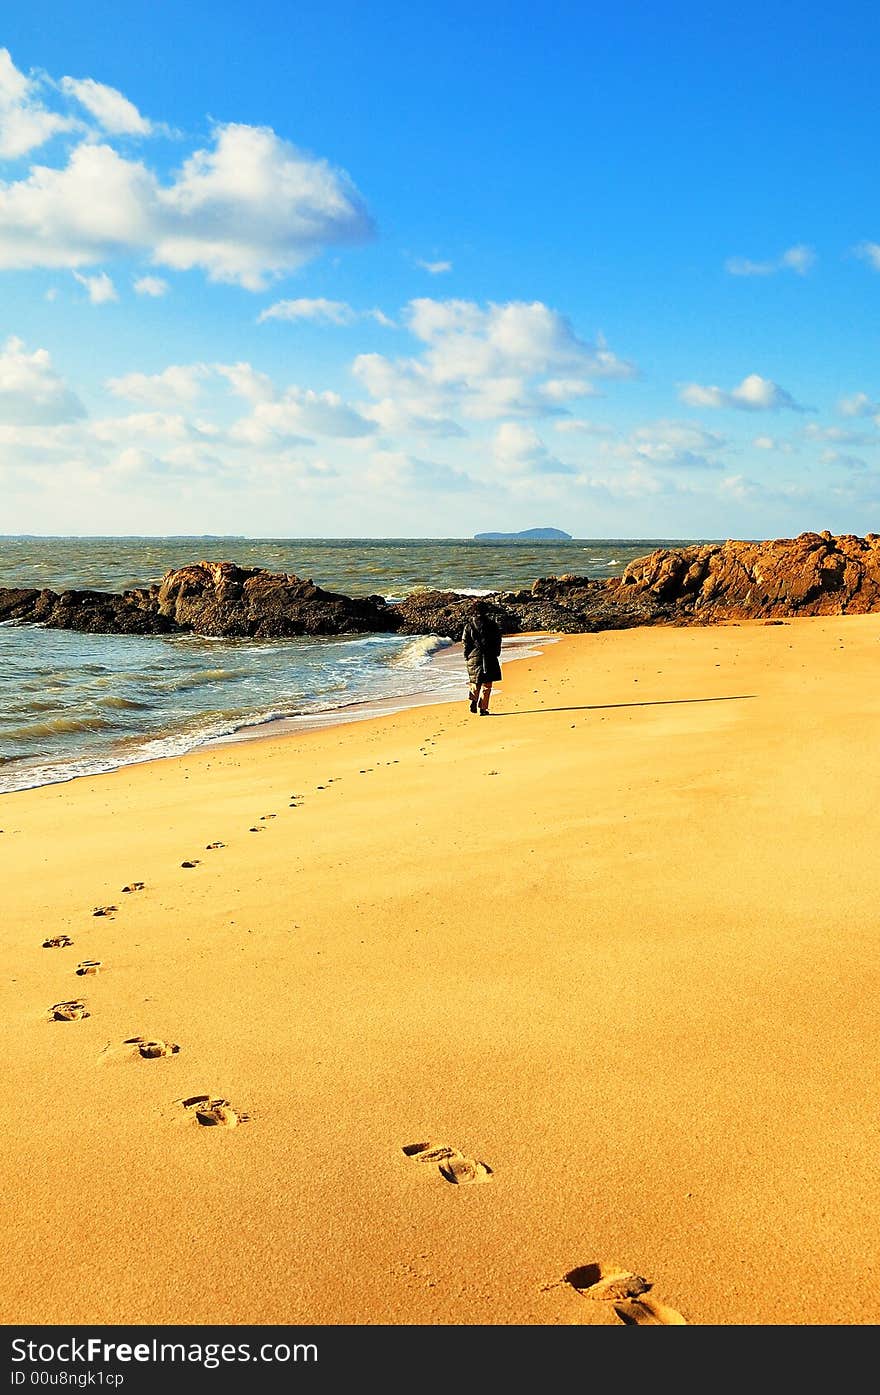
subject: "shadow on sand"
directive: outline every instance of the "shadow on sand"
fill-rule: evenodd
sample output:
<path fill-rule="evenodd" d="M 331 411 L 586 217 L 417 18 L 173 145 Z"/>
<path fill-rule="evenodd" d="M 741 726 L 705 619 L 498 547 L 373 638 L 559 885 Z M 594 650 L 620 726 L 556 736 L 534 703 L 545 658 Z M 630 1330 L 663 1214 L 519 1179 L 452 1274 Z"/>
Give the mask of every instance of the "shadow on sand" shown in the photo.
<path fill-rule="evenodd" d="M 677 699 L 624 703 L 586 705 L 522 710 L 515 712 L 493 712 L 488 715 L 504 718 L 525 715 L 541 715 L 547 713 L 582 711 L 599 711 L 623 708 L 646 707 L 664 705 L 679 705 L 693 703 L 728 702 L 755 699 L 757 694 L 737 695 L 687 699 Z"/>

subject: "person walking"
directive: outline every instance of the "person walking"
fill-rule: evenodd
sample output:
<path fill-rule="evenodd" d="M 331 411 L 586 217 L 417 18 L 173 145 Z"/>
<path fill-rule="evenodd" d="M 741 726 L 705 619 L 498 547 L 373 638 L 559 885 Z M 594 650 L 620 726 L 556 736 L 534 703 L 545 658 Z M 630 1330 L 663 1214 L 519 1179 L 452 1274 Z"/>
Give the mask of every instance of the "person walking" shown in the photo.
<path fill-rule="evenodd" d="M 468 698 L 471 712 L 487 716 L 493 684 L 502 678 L 499 658 L 502 645 L 502 632 L 492 616 L 485 602 L 478 600 L 472 607 L 464 627 L 462 638 L 470 685 Z"/>

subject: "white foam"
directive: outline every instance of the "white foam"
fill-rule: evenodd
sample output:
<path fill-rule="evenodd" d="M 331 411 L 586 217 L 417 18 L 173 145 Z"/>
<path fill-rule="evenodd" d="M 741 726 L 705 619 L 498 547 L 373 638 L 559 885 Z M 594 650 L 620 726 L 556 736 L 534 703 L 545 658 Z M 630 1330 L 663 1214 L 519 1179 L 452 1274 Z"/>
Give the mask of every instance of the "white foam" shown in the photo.
<path fill-rule="evenodd" d="M 427 636 L 422 635 L 414 637 L 405 647 L 402 651 L 392 657 L 390 666 L 401 668 L 421 668 L 430 663 L 432 656 L 438 652 L 451 646 L 454 642 L 449 638 L 432 634 Z"/>

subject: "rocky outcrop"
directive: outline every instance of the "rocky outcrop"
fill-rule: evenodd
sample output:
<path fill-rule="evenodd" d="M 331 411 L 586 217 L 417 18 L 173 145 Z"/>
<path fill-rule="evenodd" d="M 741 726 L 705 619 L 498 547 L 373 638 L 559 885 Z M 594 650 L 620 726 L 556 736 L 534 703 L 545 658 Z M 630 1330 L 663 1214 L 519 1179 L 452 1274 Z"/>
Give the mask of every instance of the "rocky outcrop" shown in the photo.
<path fill-rule="evenodd" d="M 139 598 L 147 593 L 133 592 L 118 594 L 86 590 L 69 590 L 59 593 L 47 589 L 37 590 L 0 588 L 0 622 L 16 620 L 42 624 L 48 627 L 90 633 L 139 634 L 149 635 L 175 632 L 180 627 Z"/>
<path fill-rule="evenodd" d="M 499 591 L 485 599 L 505 634 L 541 630 L 578 633 L 662 623 L 697 624 L 717 621 L 880 611 L 880 535 L 834 537 L 827 532 L 762 543 L 732 541 L 657 551 L 628 565 L 622 577 L 601 581 L 570 574 L 537 580 L 529 590 Z M 223 562 L 202 562 L 169 572 L 159 584 L 118 593 L 0 588 L 0 621 L 28 621 L 66 629 L 127 634 L 193 633 L 220 637 L 269 638 L 385 632 L 443 635 L 458 641 L 474 598 L 449 591 L 417 591 L 395 605 L 376 595 L 356 599 L 324 590 L 311 580 Z"/>
<path fill-rule="evenodd" d="M 159 584 L 115 594 L 92 591 L 0 590 L 0 620 L 24 620 L 53 627 L 96 633 L 151 634 L 189 632 L 216 637 L 278 638 L 295 636 L 374 632 L 397 628 L 382 596 L 354 599 L 323 590 L 312 581 L 255 568 L 241 568 L 230 562 L 200 562 L 168 573 Z"/>
<path fill-rule="evenodd" d="M 557 577 L 538 579 L 529 590 L 502 591 L 485 598 L 492 614 L 504 633 L 547 631 L 578 633 L 651 624 L 669 617 L 669 607 L 649 592 L 616 594 L 606 582 L 569 574 Z M 394 606 L 401 633 L 418 634 L 435 633 L 459 640 L 474 598 L 444 591 L 420 591 L 412 594 Z"/>
<path fill-rule="evenodd" d="M 771 618 L 862 613 L 880 610 L 880 536 L 872 533 L 863 538 L 852 535 L 835 536 L 826 531 L 768 542 L 727 541 L 723 543 L 657 551 L 628 565 L 620 579 L 608 583 L 619 595 L 656 601 L 676 623 L 710 623 L 717 620 Z"/>
<path fill-rule="evenodd" d="M 324 590 L 311 581 L 288 574 L 274 574 L 258 568 L 241 568 L 230 562 L 202 562 L 168 573 L 150 593 L 160 615 L 173 620 L 178 628 L 212 636 L 264 638 L 375 632 L 397 628 L 382 596 L 357 599 Z"/>

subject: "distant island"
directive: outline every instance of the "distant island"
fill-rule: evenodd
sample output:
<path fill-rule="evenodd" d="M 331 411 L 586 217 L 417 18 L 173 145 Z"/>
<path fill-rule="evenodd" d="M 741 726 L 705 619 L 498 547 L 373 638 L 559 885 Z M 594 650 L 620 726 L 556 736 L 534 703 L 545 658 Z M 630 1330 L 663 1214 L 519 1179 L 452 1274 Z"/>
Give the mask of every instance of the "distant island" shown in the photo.
<path fill-rule="evenodd" d="M 474 535 L 474 541 L 569 541 L 573 537 L 566 532 L 553 528 L 533 528 L 524 531 L 508 533 L 502 532 L 494 532 L 482 533 Z"/>

